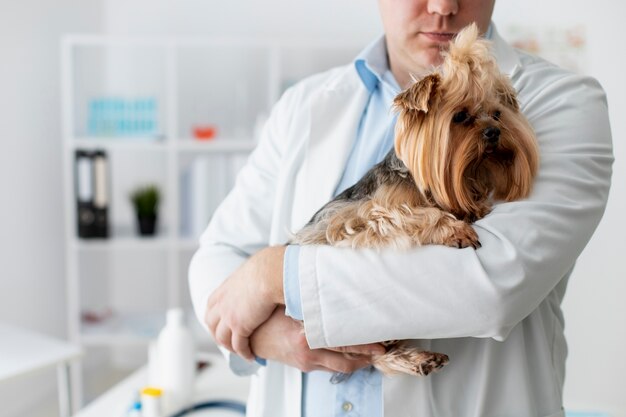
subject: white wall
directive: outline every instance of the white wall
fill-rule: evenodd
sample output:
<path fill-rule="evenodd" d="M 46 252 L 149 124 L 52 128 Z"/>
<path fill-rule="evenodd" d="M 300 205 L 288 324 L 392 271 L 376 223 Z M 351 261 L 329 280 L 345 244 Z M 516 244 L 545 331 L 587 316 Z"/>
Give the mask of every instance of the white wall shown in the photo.
<path fill-rule="evenodd" d="M 106 0 L 106 31 L 115 33 L 152 34 L 160 33 L 171 34 L 200 34 L 269 36 L 273 37 L 341 39 L 346 41 L 359 40 L 366 42 L 379 31 L 380 26 L 377 11 L 377 4 L 375 0 L 291 0 L 265 0 L 261 1 L 243 0 L 218 1 L 212 0 L 189 0 L 176 2 L 164 0 Z"/>
<path fill-rule="evenodd" d="M 22 0 L 16 2 L 4 0 L 0 3 L 0 137 L 0 188 L 2 195 L 0 206 L 0 320 L 54 336 L 65 337 L 64 240 L 62 197 L 61 130 L 60 126 L 59 45 L 60 35 L 68 31 L 97 31 L 100 27 L 101 1 L 57 0 L 53 2 L 41 0 Z M 25 416 L 27 407 L 31 409 L 44 398 L 55 398 L 56 374 L 51 371 L 0 384 L 0 402 L 3 416 Z"/>

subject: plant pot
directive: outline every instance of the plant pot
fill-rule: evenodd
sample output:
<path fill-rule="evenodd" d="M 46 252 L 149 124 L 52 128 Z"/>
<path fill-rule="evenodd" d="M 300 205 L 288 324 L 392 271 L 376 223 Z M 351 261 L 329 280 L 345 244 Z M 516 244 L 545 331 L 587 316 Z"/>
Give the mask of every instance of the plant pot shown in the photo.
<path fill-rule="evenodd" d="M 156 229 L 157 217 L 156 215 L 148 216 L 144 216 L 138 215 L 137 218 L 138 218 L 139 232 L 141 236 L 151 236 L 155 234 Z"/>

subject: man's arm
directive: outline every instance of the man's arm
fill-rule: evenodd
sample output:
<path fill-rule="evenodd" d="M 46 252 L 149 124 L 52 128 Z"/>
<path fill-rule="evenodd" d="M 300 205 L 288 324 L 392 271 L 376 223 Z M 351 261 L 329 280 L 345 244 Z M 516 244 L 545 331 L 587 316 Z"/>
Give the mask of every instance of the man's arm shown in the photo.
<path fill-rule="evenodd" d="M 258 356 L 283 363 L 306 372 L 320 370 L 332 372 L 351 373 L 363 367 L 370 365 L 372 356 L 384 354 L 385 350 L 382 345 L 376 344 L 346 347 L 334 350 L 324 349 L 311 349 L 308 345 L 302 328 L 302 324 L 286 316 L 284 307 L 279 307 L 272 313 L 271 317 L 256 330 L 251 337 L 251 347 Z M 343 353 L 351 353 L 348 357 Z"/>
<path fill-rule="evenodd" d="M 217 342 L 225 348 L 238 354 L 249 360 L 253 360 L 254 356 L 249 345 L 249 338 L 259 325 L 264 322 L 270 317 L 277 306 L 283 303 L 282 276 L 283 261 L 285 246 L 265 247 L 245 262 L 218 287 L 211 295 L 206 304 L 206 310 L 204 321 Z M 252 319 L 244 321 L 237 318 L 248 317 Z"/>

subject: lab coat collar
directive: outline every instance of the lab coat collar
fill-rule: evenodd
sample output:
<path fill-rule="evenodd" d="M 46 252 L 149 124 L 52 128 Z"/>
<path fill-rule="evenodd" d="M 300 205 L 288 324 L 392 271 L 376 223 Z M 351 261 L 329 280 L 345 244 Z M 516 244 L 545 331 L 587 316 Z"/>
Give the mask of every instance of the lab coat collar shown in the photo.
<path fill-rule="evenodd" d="M 514 77 L 521 67 L 521 63 L 515 49 L 508 44 L 500 35 L 493 22 L 491 23 L 492 33 L 491 39 L 493 46 L 493 52 L 496 58 L 499 68 L 502 73 L 508 74 L 510 78 Z"/>
<path fill-rule="evenodd" d="M 307 196 L 305 206 L 309 216 L 306 220 L 331 199 L 342 173 L 349 155 L 353 141 L 356 137 L 359 123 L 370 93 L 360 79 L 353 64 L 340 69 L 341 73 L 327 84 L 325 88 L 320 90 L 311 103 L 310 136 L 307 148 L 307 156 L 303 167 L 306 177 Z"/>

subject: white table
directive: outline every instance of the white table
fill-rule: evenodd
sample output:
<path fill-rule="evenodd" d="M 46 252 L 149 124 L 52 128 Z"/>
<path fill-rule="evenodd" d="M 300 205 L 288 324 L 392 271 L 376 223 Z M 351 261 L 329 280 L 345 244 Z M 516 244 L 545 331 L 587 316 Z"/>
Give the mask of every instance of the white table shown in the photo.
<path fill-rule="evenodd" d="M 80 347 L 71 343 L 10 325 L 0 323 L 0 382 L 47 369 L 56 366 L 59 402 L 60 417 L 68 417 L 72 414 L 71 405 L 71 380 L 69 370 L 69 363 L 83 355 Z"/>
<path fill-rule="evenodd" d="M 239 377 L 231 372 L 225 360 L 220 354 L 207 353 L 199 356 L 203 361 L 209 361 L 209 366 L 203 369 L 197 376 L 194 397 L 194 403 L 210 400 L 236 400 L 246 403 L 249 386 L 249 378 Z M 147 385 L 147 366 L 144 366 L 89 404 L 73 417 L 124 417 L 129 407 L 135 398 L 138 391 Z M 227 411 L 222 414 L 213 411 L 209 413 L 193 412 L 192 417 L 199 417 L 203 415 L 215 417 L 222 416 L 233 417 L 237 415 Z"/>

